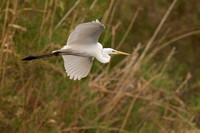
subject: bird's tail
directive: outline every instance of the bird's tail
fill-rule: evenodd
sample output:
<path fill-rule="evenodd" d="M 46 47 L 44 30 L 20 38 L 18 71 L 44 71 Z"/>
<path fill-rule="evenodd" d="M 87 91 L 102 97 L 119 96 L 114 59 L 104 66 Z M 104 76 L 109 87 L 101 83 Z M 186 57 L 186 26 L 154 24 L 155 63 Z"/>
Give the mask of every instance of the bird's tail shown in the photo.
<path fill-rule="evenodd" d="M 35 56 L 29 56 L 25 58 L 22 59 L 22 61 L 28 61 L 36 59 L 44 58 L 54 56 L 56 56 L 60 54 L 57 52 L 52 53 L 43 55 Z"/>

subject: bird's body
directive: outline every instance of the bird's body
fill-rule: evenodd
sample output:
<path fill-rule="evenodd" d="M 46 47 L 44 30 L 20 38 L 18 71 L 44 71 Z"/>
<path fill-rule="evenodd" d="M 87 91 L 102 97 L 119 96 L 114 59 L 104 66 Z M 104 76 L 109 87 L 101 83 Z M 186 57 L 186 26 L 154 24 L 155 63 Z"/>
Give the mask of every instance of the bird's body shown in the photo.
<path fill-rule="evenodd" d="M 97 20 L 95 21 L 81 24 L 76 27 L 74 31 L 70 34 L 66 45 L 62 48 L 58 50 L 53 51 L 52 54 L 43 55 L 39 56 L 30 56 L 23 59 L 24 60 L 30 60 L 42 58 L 51 56 L 56 55 L 62 55 L 62 56 L 64 60 L 64 65 L 68 76 L 70 76 L 70 79 L 79 80 L 87 76 L 92 66 L 93 60 L 95 58 L 102 63 L 107 63 L 110 61 L 110 57 L 111 58 L 109 54 L 123 54 L 127 55 L 129 54 L 123 52 L 117 51 L 111 48 L 103 48 L 103 47 L 98 41 L 98 39 L 100 35 L 105 28 L 106 27 Z"/>

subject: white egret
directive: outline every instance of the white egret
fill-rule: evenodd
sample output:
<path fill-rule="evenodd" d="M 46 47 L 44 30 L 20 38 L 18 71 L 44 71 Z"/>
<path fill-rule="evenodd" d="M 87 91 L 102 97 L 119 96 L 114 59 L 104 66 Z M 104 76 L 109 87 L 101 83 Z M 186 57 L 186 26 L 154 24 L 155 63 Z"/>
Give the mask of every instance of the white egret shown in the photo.
<path fill-rule="evenodd" d="M 62 56 L 64 60 L 64 66 L 66 70 L 67 75 L 72 79 L 76 80 L 76 79 L 80 80 L 82 78 L 86 77 L 90 71 L 93 63 L 93 59 L 95 58 L 102 63 L 108 63 L 110 60 L 110 54 L 119 54 L 130 55 L 127 53 L 121 52 L 113 49 L 111 48 L 103 48 L 101 44 L 98 42 L 98 38 L 105 28 L 106 27 L 97 20 L 91 22 L 79 24 L 75 29 L 69 36 L 67 42 L 67 44 L 62 48 L 58 50 L 53 51 L 51 54 L 42 55 L 38 56 L 29 56 L 23 59 L 23 61 L 27 61 L 35 59 L 43 58 L 53 56 L 62 55 Z"/>

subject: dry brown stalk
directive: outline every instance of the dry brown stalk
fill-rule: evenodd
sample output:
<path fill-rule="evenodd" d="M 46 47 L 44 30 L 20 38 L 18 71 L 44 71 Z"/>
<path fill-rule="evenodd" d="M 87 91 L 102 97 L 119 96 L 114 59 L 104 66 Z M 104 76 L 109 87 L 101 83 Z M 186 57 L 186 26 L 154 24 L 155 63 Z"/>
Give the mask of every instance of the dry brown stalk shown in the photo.
<path fill-rule="evenodd" d="M 185 116 L 179 115 L 181 114 L 177 112 L 177 111 L 170 107 L 163 105 L 163 103 L 154 102 L 153 104 L 157 106 L 160 106 L 167 109 L 173 113 L 177 116 L 178 116 L 179 119 L 182 120 L 187 123 L 193 128 L 194 128 L 194 124 L 190 121 L 185 118 L 183 117 Z"/>
<path fill-rule="evenodd" d="M 164 68 L 162 68 L 160 73 L 162 74 L 165 70 L 167 67 L 170 60 L 174 54 L 175 52 L 175 47 L 173 48 L 172 49 L 167 58 L 163 67 Z"/>
<path fill-rule="evenodd" d="M 187 75 L 185 79 L 182 83 L 183 84 L 180 84 L 176 90 L 176 92 L 179 92 L 181 88 L 183 88 L 188 82 L 191 78 L 192 77 L 191 73 L 187 73 Z"/>
<path fill-rule="evenodd" d="M 47 12 L 44 10 L 32 8 L 24 8 L 20 10 L 25 11 L 30 11 L 42 13 Z"/>
<path fill-rule="evenodd" d="M 177 41 L 190 36 L 192 35 L 199 34 L 200 32 L 200 30 L 194 30 L 196 31 L 192 31 L 187 33 L 174 38 L 166 42 L 162 45 L 154 49 L 149 56 L 149 59 L 156 55 L 157 53 L 167 46 Z"/>
<path fill-rule="evenodd" d="M 127 112 L 121 127 L 120 129 L 120 133 L 124 128 L 125 126 L 128 121 L 130 114 L 135 102 L 137 99 L 137 97 L 136 97 L 134 98 L 133 98 Z M 139 95 L 138 93 L 137 96 Z"/>
<path fill-rule="evenodd" d="M 169 27 L 160 38 L 161 39 L 155 40 L 155 41 L 151 46 L 153 49 L 156 44 L 160 44 L 166 39 L 168 35 L 171 30 Z M 149 56 L 148 56 L 146 60 L 150 59 L 149 58 Z"/>
<path fill-rule="evenodd" d="M 53 12 L 51 17 L 51 21 L 49 31 L 49 35 L 48 36 L 49 40 L 51 40 L 53 27 L 54 23 L 55 15 L 57 4 L 57 0 L 54 0 L 53 4 L 54 4 L 53 9 L 52 13 Z"/>
<path fill-rule="evenodd" d="M 144 57 L 154 41 L 160 30 L 166 20 L 173 8 L 177 1 L 178 0 L 173 0 L 172 4 L 170 6 L 164 16 L 160 22 L 153 35 L 150 39 L 146 45 L 145 49 L 144 50 L 138 60 L 140 60 L 137 62 L 141 62 L 141 61 Z"/>
<path fill-rule="evenodd" d="M 8 14 L 9 4 L 9 0 L 8 0 L 6 6 L 5 15 L 4 20 L 4 24 L 2 30 L 2 39 L 1 52 L 4 48 L 4 46 L 6 42 L 6 26 L 8 19 Z M 3 59 L 2 61 L 3 57 L 3 54 L 0 54 L 0 70 L 2 69 L 2 65 Z"/>
<path fill-rule="evenodd" d="M 61 20 L 59 21 L 55 27 L 55 30 L 61 25 L 72 12 L 78 5 L 79 4 L 81 0 L 77 0 L 75 4 L 71 7 Z"/>
<path fill-rule="evenodd" d="M 2 51 L 5 49 L 9 50 L 10 48 L 11 50 L 11 45 L 13 42 L 13 37 L 15 33 L 15 30 L 11 31 L 7 30 L 10 28 L 7 27 L 7 23 L 15 23 L 15 21 L 17 14 L 18 0 L 16 0 L 15 2 L 14 0 L 13 6 L 13 10 L 12 8 L 13 13 L 11 17 L 9 19 L 8 13 L 10 4 L 9 1 L 7 2 L 6 6 L 6 10 L 5 14 L 4 23 L 2 31 L 3 31 L 2 36 L 2 42 L 1 51 Z M 3 67 L 3 65 L 5 65 L 8 60 L 8 52 L 5 52 L 5 55 L 4 52 L 1 53 L 0 56 L 0 71 L 2 68 L 2 84 L 0 89 L 3 88 L 5 81 L 4 82 L 5 78 L 5 72 L 6 74 L 7 67 Z"/>
<path fill-rule="evenodd" d="M 130 92 L 125 92 L 124 95 L 125 96 L 132 98 L 140 99 L 150 101 L 148 100 L 152 100 L 150 98 L 138 95 L 135 95 Z M 116 95 L 116 92 L 115 91 L 107 90 L 106 88 L 102 89 L 99 88 L 99 92 L 101 93 L 114 94 Z"/>
<path fill-rule="evenodd" d="M 114 48 L 115 46 L 115 39 L 116 31 L 121 24 L 121 22 L 119 20 L 118 23 L 114 26 L 112 26 L 112 33 L 111 31 L 112 36 L 111 47 Z"/>
<path fill-rule="evenodd" d="M 94 8 L 95 5 L 98 0 L 94 0 L 91 5 L 89 9 L 90 9 L 90 10 Z"/>
<path fill-rule="evenodd" d="M 133 26 L 134 23 L 136 19 L 139 14 L 139 12 L 143 9 L 140 7 L 138 7 L 135 13 L 132 18 L 127 30 L 126 31 L 124 35 L 121 40 L 116 49 L 119 49 L 124 42 L 128 35 Z"/>
<path fill-rule="evenodd" d="M 82 130 L 97 129 L 101 129 L 111 131 L 121 131 L 123 133 L 129 133 L 129 132 L 125 130 L 121 130 L 117 128 L 108 127 L 100 126 L 86 126 L 82 127 L 73 127 L 61 130 L 64 132 L 71 132 L 75 130 Z"/>
<path fill-rule="evenodd" d="M 115 1 L 117 0 L 111 0 L 108 8 L 104 13 L 103 18 L 101 22 L 104 24 L 106 24 L 106 23 L 111 11 Z"/>
<path fill-rule="evenodd" d="M 38 41 L 39 39 L 38 43 L 38 47 L 39 47 L 39 43 L 40 45 L 42 35 L 45 22 L 46 18 L 46 15 L 48 11 L 47 9 L 48 7 L 48 0 L 45 0 L 44 10 L 42 20 L 40 27 L 39 37 Z"/>
<path fill-rule="evenodd" d="M 113 6 L 110 12 L 106 12 L 109 10 L 105 11 L 105 13 L 109 13 L 111 14 L 107 14 L 111 16 L 109 18 L 111 19 L 105 18 L 108 19 L 108 21 L 106 25 L 107 30 L 105 32 L 102 43 L 104 45 L 107 40 L 109 39 L 110 35 L 110 30 L 109 29 L 113 28 L 111 26 L 113 19 L 114 16 L 116 11 L 117 5 L 118 7 L 119 0 L 116 0 L 114 4 L 113 3 L 111 3 L 110 4 L 109 9 L 111 5 L 112 4 L 113 4 L 112 6 Z M 106 23 L 105 21 L 104 25 Z"/>
<path fill-rule="evenodd" d="M 3 0 L 3 1 L 0 6 L 0 12 L 3 10 L 3 7 L 6 1 L 6 0 Z M 0 18 L 0 20 L 3 15 L 3 13 L 0 13 Z M 8 2 L 9 1 L 7 1 L 7 2 Z"/>

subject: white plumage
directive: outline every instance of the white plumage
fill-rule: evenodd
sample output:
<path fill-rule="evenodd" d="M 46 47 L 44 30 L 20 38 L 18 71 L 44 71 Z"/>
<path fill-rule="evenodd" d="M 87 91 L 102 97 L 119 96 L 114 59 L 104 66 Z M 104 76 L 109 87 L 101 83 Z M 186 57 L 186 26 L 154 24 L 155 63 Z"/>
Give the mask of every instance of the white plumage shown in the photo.
<path fill-rule="evenodd" d="M 69 36 L 67 41 L 67 45 L 65 46 L 60 50 L 57 51 L 64 51 L 67 49 L 69 49 L 75 53 L 81 53 L 86 55 L 84 57 L 75 55 L 62 55 L 62 56 L 64 60 L 64 66 L 68 77 L 69 75 L 70 79 L 72 79 L 76 80 L 76 79 L 80 80 L 82 78 L 86 77 L 90 71 L 92 66 L 93 60 L 93 56 L 87 54 L 88 50 L 89 50 L 97 45 L 98 39 L 101 33 L 105 28 L 106 27 L 97 20 L 92 22 L 87 23 L 79 24 L 75 29 Z M 87 45 L 88 49 L 84 49 Z"/>
<path fill-rule="evenodd" d="M 68 77 L 69 75 L 70 79 L 72 79 L 76 80 L 76 79 L 80 80 L 82 78 L 86 77 L 90 71 L 92 66 L 94 56 L 97 60 L 98 60 L 103 63 L 107 63 L 111 60 L 109 54 L 124 54 L 128 55 L 126 53 L 120 52 L 110 48 L 103 48 L 101 44 L 98 41 L 100 35 L 106 27 L 102 24 L 98 21 L 98 20 L 87 23 L 79 24 L 71 34 L 70 34 L 68 38 L 67 43 L 62 49 L 54 51 L 52 52 L 59 52 L 62 56 L 64 60 L 64 66 Z"/>
<path fill-rule="evenodd" d="M 78 79 L 79 80 L 82 78 L 86 77 L 90 71 L 92 66 L 93 59 L 90 57 L 85 57 L 70 55 L 62 55 L 63 59 L 64 59 L 64 63 L 65 69 L 67 73 L 67 76 L 70 76 L 70 79 L 74 78 L 74 80 Z"/>

